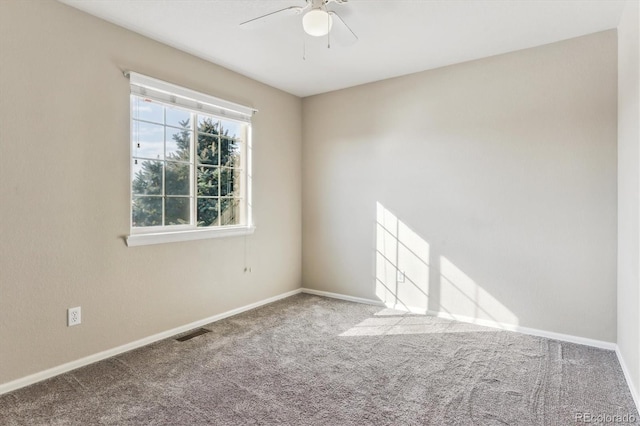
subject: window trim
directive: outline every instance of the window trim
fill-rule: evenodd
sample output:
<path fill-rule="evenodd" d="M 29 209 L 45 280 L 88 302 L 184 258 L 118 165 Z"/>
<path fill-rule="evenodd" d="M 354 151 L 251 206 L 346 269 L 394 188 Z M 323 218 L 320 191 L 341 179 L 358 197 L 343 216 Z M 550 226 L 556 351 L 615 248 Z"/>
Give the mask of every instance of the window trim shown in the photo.
<path fill-rule="evenodd" d="M 198 228 L 194 225 L 174 225 L 170 228 L 160 227 L 150 227 L 152 229 L 134 228 L 131 220 L 133 197 L 130 181 L 129 204 L 130 228 L 125 240 L 128 247 L 206 239 L 248 235 L 253 234 L 255 227 L 253 223 L 252 200 L 252 134 L 251 117 L 257 110 L 249 107 L 224 100 L 156 79 L 132 72 L 127 71 L 123 74 L 130 79 L 130 95 L 145 97 L 166 105 L 172 105 L 195 113 L 217 117 L 221 119 L 247 123 L 244 145 L 245 152 L 242 159 L 243 165 L 242 169 L 244 185 L 242 198 L 244 215 L 246 216 L 246 223 L 239 225 L 230 225 Z M 132 168 L 133 150 L 130 154 L 130 179 L 133 172 Z M 131 136 L 129 140 L 131 150 L 133 146 Z M 132 111 L 128 123 L 132 122 Z M 191 211 L 192 221 L 195 212 Z M 189 163 L 194 169 L 197 165 Z M 196 204 L 194 199 L 192 210 Z"/>
<path fill-rule="evenodd" d="M 234 225 L 225 227 L 192 229 L 167 232 L 149 233 L 137 233 L 128 235 L 125 239 L 128 247 L 150 245 L 174 242 L 180 242 L 207 239 L 228 237 L 250 235 L 254 233 L 255 229 L 255 225 Z"/>
<path fill-rule="evenodd" d="M 130 71 L 127 71 L 123 74 L 130 79 L 130 93 L 156 100 L 192 110 L 219 116 L 223 118 L 233 119 L 250 123 L 252 117 L 258 110 L 250 107 L 232 102 L 199 92 L 141 74 Z"/>

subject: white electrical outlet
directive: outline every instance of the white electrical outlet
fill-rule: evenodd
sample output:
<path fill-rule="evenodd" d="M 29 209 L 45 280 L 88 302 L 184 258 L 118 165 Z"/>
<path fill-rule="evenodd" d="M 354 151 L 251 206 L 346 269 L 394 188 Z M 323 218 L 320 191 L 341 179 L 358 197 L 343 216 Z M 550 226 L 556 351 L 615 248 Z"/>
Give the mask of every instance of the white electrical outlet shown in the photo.
<path fill-rule="evenodd" d="M 68 315 L 68 326 L 73 326 L 81 324 L 81 307 L 76 307 L 72 308 L 69 308 L 67 313 Z"/>
<path fill-rule="evenodd" d="M 398 283 L 402 283 L 405 282 L 405 272 L 403 271 L 398 270 L 397 273 L 397 281 Z"/>

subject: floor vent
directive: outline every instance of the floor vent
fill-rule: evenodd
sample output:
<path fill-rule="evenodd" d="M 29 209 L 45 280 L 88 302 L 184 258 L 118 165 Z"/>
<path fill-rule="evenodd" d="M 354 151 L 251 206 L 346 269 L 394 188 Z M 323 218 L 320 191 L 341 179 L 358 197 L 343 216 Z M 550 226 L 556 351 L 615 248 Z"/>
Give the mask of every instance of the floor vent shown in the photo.
<path fill-rule="evenodd" d="M 180 337 L 176 338 L 177 341 L 183 342 L 204 334 L 209 333 L 211 330 L 206 329 L 202 328 L 200 328 L 193 331 L 192 331 L 187 334 Z"/>

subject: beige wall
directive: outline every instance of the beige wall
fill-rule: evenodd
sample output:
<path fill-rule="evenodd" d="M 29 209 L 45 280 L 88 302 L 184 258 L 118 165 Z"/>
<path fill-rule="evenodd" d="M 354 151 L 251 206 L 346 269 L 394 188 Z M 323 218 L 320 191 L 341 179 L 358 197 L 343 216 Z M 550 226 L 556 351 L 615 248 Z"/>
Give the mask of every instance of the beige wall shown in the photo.
<path fill-rule="evenodd" d="M 303 285 L 315 289 L 386 301 L 416 308 L 523 326 L 611 342 L 616 341 L 616 32 L 612 30 L 553 44 L 303 99 Z M 396 268 L 405 272 L 405 283 L 396 283 Z"/>
<path fill-rule="evenodd" d="M 640 397 L 640 325 L 640 213 L 639 204 L 640 182 L 640 125 L 638 121 L 640 116 L 639 100 L 640 96 L 640 28 L 639 19 L 640 9 L 637 1 L 627 1 L 618 30 L 618 192 L 619 196 L 618 203 L 618 295 L 617 328 L 618 343 L 622 357 L 632 380 L 631 386 L 635 388 L 636 398 Z"/>
<path fill-rule="evenodd" d="M 301 112 L 300 99 L 52 1 L 0 0 L 0 273 L 0 384 L 300 287 L 301 275 L 301 178 L 300 174 Z M 122 238 L 129 230 L 129 86 L 122 69 L 132 70 L 259 109 L 254 121 L 254 198 L 255 234 L 246 238 L 249 274 L 243 274 L 245 238 L 230 238 L 127 248 Z M 66 328 L 66 308 L 82 305 L 83 323 L 79 327 Z"/>

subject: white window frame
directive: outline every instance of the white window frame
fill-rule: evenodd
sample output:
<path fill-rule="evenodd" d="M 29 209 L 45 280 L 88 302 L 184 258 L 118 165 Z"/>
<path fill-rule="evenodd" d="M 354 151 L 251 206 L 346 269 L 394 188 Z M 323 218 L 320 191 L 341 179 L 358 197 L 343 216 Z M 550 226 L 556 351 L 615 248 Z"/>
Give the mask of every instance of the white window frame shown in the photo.
<path fill-rule="evenodd" d="M 131 94 L 149 99 L 165 105 L 178 107 L 196 113 L 227 120 L 239 121 L 248 124 L 244 140 L 245 149 L 241 157 L 242 182 L 241 195 L 244 223 L 239 225 L 200 227 L 195 223 L 195 209 L 197 194 L 193 193 L 190 212 L 192 225 L 178 225 L 146 227 L 134 227 L 132 218 L 133 204 L 133 190 L 131 186 L 133 175 L 133 169 L 130 165 L 130 189 L 129 200 L 130 234 L 125 238 L 128 247 L 145 245 L 245 235 L 250 234 L 255 230 L 252 214 L 251 154 L 252 152 L 251 117 L 257 110 L 211 96 L 140 74 L 132 72 L 124 72 L 130 80 Z M 192 180 L 197 166 L 195 159 L 196 144 L 192 140 L 191 153 Z M 133 146 L 133 128 L 130 130 L 130 164 L 133 164 L 134 153 Z M 133 109 L 130 114 L 129 122 L 133 123 Z M 192 181 L 191 191 L 195 191 L 195 185 Z M 196 128 L 198 123 L 191 123 Z M 192 131 L 192 138 L 197 134 Z"/>

